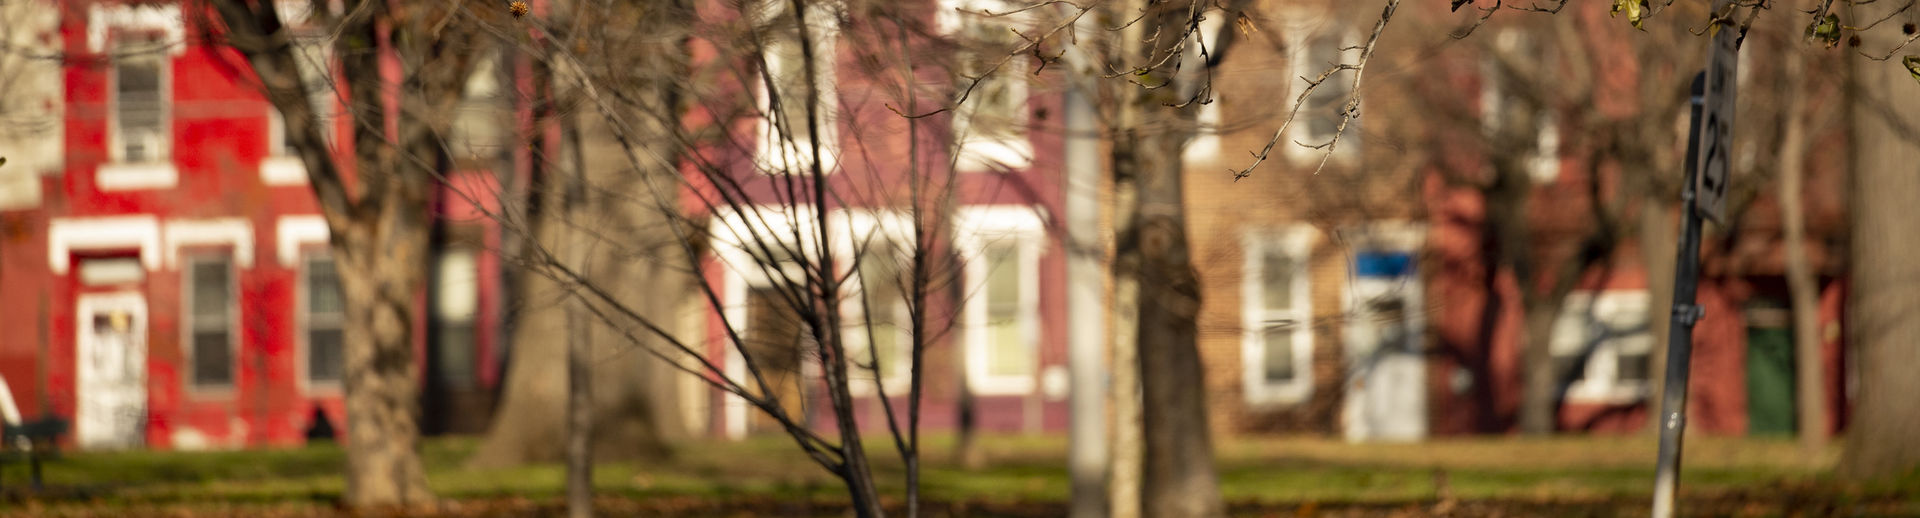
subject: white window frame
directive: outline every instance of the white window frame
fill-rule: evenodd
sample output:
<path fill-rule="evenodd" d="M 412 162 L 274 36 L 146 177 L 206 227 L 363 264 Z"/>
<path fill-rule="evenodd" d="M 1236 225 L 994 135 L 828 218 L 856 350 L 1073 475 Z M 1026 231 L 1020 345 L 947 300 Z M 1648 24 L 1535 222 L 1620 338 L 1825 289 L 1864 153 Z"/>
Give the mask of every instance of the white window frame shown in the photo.
<path fill-rule="evenodd" d="M 1641 333 L 1612 337 L 1595 348 L 1585 364 L 1583 377 L 1568 387 L 1567 400 L 1586 403 L 1623 404 L 1643 401 L 1650 392 L 1651 379 L 1641 382 L 1629 382 L 1619 379 L 1617 371 L 1619 355 L 1624 347 L 1645 351 L 1649 355 L 1654 354 L 1655 338 L 1652 334 L 1648 311 L 1651 301 L 1649 292 L 1643 289 L 1631 290 L 1578 291 L 1568 295 L 1553 325 L 1549 348 L 1555 358 L 1578 353 L 1592 340 L 1593 326 L 1604 325 L 1618 327 L 1618 323 L 1604 323 L 1608 321 L 1624 320 L 1630 323 L 1637 319 L 1642 328 Z M 1601 318 L 1601 322 L 1588 321 L 1589 316 Z"/>
<path fill-rule="evenodd" d="M 1019 205 L 965 206 L 956 212 L 955 250 L 966 260 L 964 268 L 965 278 L 962 314 L 969 391 L 983 395 L 1021 395 L 1033 393 L 1037 388 L 1037 379 L 1047 367 L 1041 361 L 1041 328 L 1039 320 L 1040 260 L 1047 247 L 1045 215 L 1039 207 Z M 1019 299 L 1021 336 L 1032 346 L 1034 372 L 1023 375 L 993 375 L 988 371 L 989 357 L 993 348 L 987 331 L 988 307 L 984 291 L 989 268 L 983 258 L 987 245 L 1001 240 L 1014 240 L 1021 274 Z"/>
<path fill-rule="evenodd" d="M 1358 59 L 1360 50 L 1348 48 L 1355 46 L 1358 35 L 1351 30 L 1338 27 L 1331 15 L 1319 9 L 1290 9 L 1286 18 L 1287 83 L 1290 87 L 1284 99 L 1291 103 L 1308 87 L 1308 81 L 1316 78 L 1335 63 L 1315 62 L 1310 57 L 1316 46 L 1328 45 L 1323 40 L 1331 40 L 1339 51 L 1342 62 L 1353 62 Z M 1330 133 L 1322 135 L 1312 133 L 1307 120 L 1314 115 L 1309 111 L 1334 108 L 1301 106 L 1299 112 L 1287 131 L 1286 153 L 1290 160 L 1317 164 L 1326 150 L 1310 147 L 1326 144 L 1334 135 Z M 1348 161 L 1356 157 L 1362 144 L 1360 119 L 1355 118 L 1347 127 L 1331 157 L 1334 161 Z M 1335 79 L 1354 80 L 1354 71 L 1340 71 L 1329 77 L 1329 81 L 1314 89 L 1314 93 L 1325 93 Z M 1348 92 L 1336 91 L 1343 99 Z"/>
<path fill-rule="evenodd" d="M 1558 117 L 1549 106 L 1540 106 L 1532 122 L 1536 133 L 1534 147 L 1524 159 L 1531 180 L 1537 185 L 1547 185 L 1557 182 L 1561 175 L 1561 164 L 1560 160 L 1561 142 Z M 1482 131 L 1490 137 L 1497 136 L 1506 119 L 1501 114 L 1506 108 L 1503 73 L 1495 61 L 1496 57 L 1481 61 L 1482 88 L 1480 96 Z M 1511 53 L 1537 48 L 1525 34 L 1514 30 L 1504 30 L 1494 38 L 1494 53 Z M 1540 60 L 1547 64 L 1551 60 Z"/>
<path fill-rule="evenodd" d="M 343 335 L 341 380 L 314 380 L 311 376 L 312 349 L 311 334 L 316 323 L 310 305 L 314 262 L 323 260 L 334 264 L 337 272 L 337 261 L 325 247 L 308 247 L 307 251 L 301 254 L 298 263 L 299 279 L 295 290 L 296 296 L 295 307 L 297 356 L 296 360 L 297 376 L 303 393 L 338 394 L 342 389 L 345 376 L 344 333 L 346 316 L 343 311 L 331 325 L 340 327 Z"/>
<path fill-rule="evenodd" d="M 786 68 L 777 50 L 780 46 L 798 44 L 781 37 L 790 27 L 772 25 L 792 23 L 782 18 L 790 4 L 780 0 L 756 0 L 762 2 L 754 14 L 758 26 L 765 31 L 761 53 L 765 69 L 754 77 L 754 90 L 760 115 L 755 126 L 756 164 L 763 174 L 775 175 L 812 172 L 810 166 L 817 161 L 823 174 L 831 175 L 837 167 L 838 148 L 836 55 L 840 14 L 839 7 L 831 3 L 808 4 L 807 28 L 812 43 L 816 85 L 814 89 L 818 99 L 813 115 L 817 118 L 818 132 L 803 139 L 786 139 L 773 121 L 777 115 L 767 88 L 768 82 L 777 85 L 783 83 L 774 71 Z M 805 92 L 792 92 L 785 96 L 805 98 Z M 816 142 L 820 156 L 815 156 Z"/>
<path fill-rule="evenodd" d="M 866 247 L 869 253 L 891 253 L 901 276 L 911 276 L 910 262 L 915 245 L 911 215 L 903 211 L 841 210 L 829 215 L 830 221 L 844 224 L 844 231 L 832 232 L 838 258 L 847 271 L 842 308 L 844 346 L 857 366 L 868 361 L 867 351 L 870 346 L 867 330 L 866 308 L 862 305 L 868 280 L 860 275 L 854 263 L 862 246 Z M 893 361 L 881 367 L 881 377 L 876 380 L 867 377 L 872 371 L 850 365 L 854 383 L 849 384 L 854 395 L 874 394 L 876 381 L 891 396 L 904 396 L 911 380 L 912 335 L 906 312 L 906 299 L 895 301 L 885 301 L 890 309 L 897 310 L 894 342 L 900 349 L 893 352 Z M 869 257 L 863 260 L 874 260 L 880 257 Z M 903 296 L 911 296 L 910 292 L 903 292 Z"/>
<path fill-rule="evenodd" d="M 239 287 L 241 269 L 229 254 L 200 253 L 190 254 L 180 264 L 182 310 L 179 315 L 183 349 L 186 357 L 184 383 L 189 394 L 196 396 L 223 396 L 233 394 L 240 380 L 241 351 L 239 346 L 241 339 Z M 198 381 L 196 333 L 200 324 L 195 313 L 196 289 L 195 269 L 199 264 L 219 261 L 227 266 L 227 293 L 226 318 L 227 348 L 229 352 L 229 378 L 225 385 L 203 385 Z"/>
<path fill-rule="evenodd" d="M 98 165 L 95 174 L 96 188 L 102 191 L 118 191 L 174 188 L 178 183 L 178 170 L 174 163 L 173 98 L 173 58 L 181 44 L 178 23 L 178 6 L 156 7 L 117 6 L 108 10 L 96 5 L 94 11 L 95 18 L 89 28 L 89 37 L 96 50 L 109 53 L 108 76 L 108 162 Z M 125 154 L 128 137 L 122 129 L 119 88 L 120 82 L 119 64 L 124 60 L 151 61 L 156 68 L 157 106 L 160 129 L 154 144 L 153 156 L 138 162 L 129 161 Z M 110 40 L 113 31 L 155 34 L 157 39 L 151 44 L 133 45 L 128 49 Z M 170 10 L 171 24 L 165 20 Z"/>
<path fill-rule="evenodd" d="M 48 222 L 48 256 L 50 270 L 57 275 L 66 275 L 70 272 L 73 251 L 125 248 L 136 248 L 143 266 L 150 271 L 157 271 L 163 266 L 162 233 L 158 218 L 149 215 L 87 218 L 55 218 Z"/>
<path fill-rule="evenodd" d="M 973 131 L 974 122 L 980 102 L 962 102 L 953 113 L 952 128 L 954 139 L 955 167 L 957 172 L 985 172 L 1024 169 L 1032 166 L 1035 150 L 1026 126 L 1028 122 L 1027 103 L 1004 118 L 1010 134 L 1002 136 L 983 136 Z M 936 22 L 942 34 L 958 37 L 969 24 L 983 24 L 1011 29 L 1030 25 L 1034 21 L 1028 12 L 1005 0 L 941 0 Z M 1005 81 L 1010 95 L 1013 99 L 1029 99 L 1030 91 L 1026 71 L 1030 65 L 1023 54 L 1009 54 L 1008 60 L 979 81 L 983 87 L 989 81 Z M 963 76 L 957 78 L 959 88 L 964 89 L 975 80 Z M 955 91 L 955 100 L 959 102 L 962 91 Z M 984 12 L 996 13 L 992 16 L 983 16 Z"/>
<path fill-rule="evenodd" d="M 1314 387 L 1313 363 L 1314 343 L 1312 295 L 1312 252 L 1319 231 L 1308 224 L 1291 224 L 1272 228 L 1248 230 L 1243 237 L 1244 259 L 1242 281 L 1242 371 L 1243 391 L 1247 404 L 1255 406 L 1299 404 L 1310 398 Z M 1293 357 L 1297 372 L 1292 380 L 1276 383 L 1265 380 L 1265 361 L 1267 350 L 1263 332 L 1267 321 L 1285 319 L 1296 322 L 1292 332 Z M 1264 292 L 1265 254 L 1275 250 L 1292 257 L 1294 266 L 1290 310 L 1277 312 L 1267 310 Z"/>

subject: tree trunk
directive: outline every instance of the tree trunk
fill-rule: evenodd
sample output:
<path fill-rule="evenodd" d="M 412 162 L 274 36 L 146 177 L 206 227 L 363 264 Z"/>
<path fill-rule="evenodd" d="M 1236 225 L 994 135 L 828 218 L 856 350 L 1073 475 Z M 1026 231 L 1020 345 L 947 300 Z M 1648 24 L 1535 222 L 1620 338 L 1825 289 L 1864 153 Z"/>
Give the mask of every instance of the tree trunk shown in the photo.
<path fill-rule="evenodd" d="M 1920 365 L 1920 275 L 1920 225 L 1914 225 L 1912 205 L 1920 198 L 1920 174 L 1914 174 L 1920 159 L 1920 87 L 1893 61 L 1872 61 L 1854 55 L 1854 76 L 1849 93 L 1852 173 L 1850 205 L 1852 209 L 1850 316 L 1848 336 L 1859 359 L 1859 393 L 1839 471 L 1852 478 L 1887 477 L 1905 473 L 1920 465 L 1915 429 L 1920 431 L 1920 406 L 1913 403 L 1914 394 L 1920 394 L 1920 377 L 1913 374 L 1914 365 Z M 1863 49 L 1892 48 L 1903 39 L 1890 30 L 1862 31 Z M 1856 6 L 1854 19 L 1878 19 L 1896 6 Z"/>
<path fill-rule="evenodd" d="M 1201 303 L 1200 285 L 1191 262 L 1184 211 L 1182 152 L 1186 139 L 1182 129 L 1191 126 L 1179 110 L 1154 106 L 1158 110 L 1143 119 L 1149 123 L 1129 134 L 1139 183 L 1132 224 L 1121 244 L 1121 255 L 1137 256 L 1137 333 L 1139 374 L 1142 390 L 1142 418 L 1145 449 L 1141 508 L 1148 517 L 1197 517 L 1220 516 L 1224 513 L 1214 465 L 1205 394 L 1206 383 L 1197 344 L 1197 318 Z"/>
<path fill-rule="evenodd" d="M 1562 305 L 1560 300 L 1555 300 L 1550 296 L 1530 296 L 1523 293 L 1524 321 L 1524 340 L 1522 353 L 1523 387 L 1519 424 L 1522 433 L 1529 435 L 1545 435 L 1554 433 L 1557 428 L 1557 412 L 1559 396 L 1559 373 L 1555 372 L 1551 347 L 1552 327 Z M 1523 284 L 1522 291 L 1530 289 Z"/>
<path fill-rule="evenodd" d="M 1789 88 L 1785 108 L 1785 126 L 1780 144 L 1778 185 L 1786 256 L 1786 273 L 1790 296 L 1793 336 L 1795 347 L 1795 370 L 1798 430 L 1801 445 L 1810 453 L 1818 452 L 1827 442 L 1827 407 L 1818 308 L 1820 294 L 1816 274 L 1809 263 L 1806 251 L 1806 221 L 1803 192 L 1805 158 L 1807 147 L 1804 89 Z M 1804 68 L 1800 54 L 1788 51 L 1786 80 L 1797 83 Z"/>
<path fill-rule="evenodd" d="M 335 238 L 340 257 L 336 263 L 347 312 L 344 335 L 346 381 L 345 385 L 347 477 L 346 500 L 350 506 L 419 505 L 433 500 L 417 451 L 420 440 L 418 427 L 419 379 L 415 371 L 413 339 L 415 301 L 424 283 L 424 265 L 428 236 L 423 212 L 417 215 L 389 214 L 372 222 L 356 222 Z"/>
<path fill-rule="evenodd" d="M 1140 492 L 1143 460 L 1141 401 L 1137 342 L 1138 282 L 1134 273 L 1138 270 L 1138 254 L 1117 255 L 1113 269 L 1113 304 L 1109 321 L 1112 327 L 1111 358 L 1112 373 L 1110 395 L 1113 412 L 1113 438 L 1111 446 L 1110 467 L 1109 509 L 1113 518 L 1138 518 L 1141 514 Z M 1115 207 L 1129 207 L 1119 211 L 1130 211 L 1136 190 L 1131 180 L 1116 179 Z M 1129 219 L 1116 218 L 1116 228 L 1124 228 Z"/>

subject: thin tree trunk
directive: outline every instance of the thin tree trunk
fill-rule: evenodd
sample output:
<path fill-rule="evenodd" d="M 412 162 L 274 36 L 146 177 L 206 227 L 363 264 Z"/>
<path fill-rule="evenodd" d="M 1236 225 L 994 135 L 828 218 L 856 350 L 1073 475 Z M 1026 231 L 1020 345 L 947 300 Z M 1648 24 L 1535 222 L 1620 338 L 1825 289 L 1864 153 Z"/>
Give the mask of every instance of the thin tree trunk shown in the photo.
<path fill-rule="evenodd" d="M 1113 412 L 1113 428 L 1109 470 L 1111 474 L 1109 508 L 1114 518 L 1138 518 L 1141 514 L 1140 492 L 1143 464 L 1142 424 L 1138 353 L 1136 346 L 1138 303 L 1138 282 L 1133 274 L 1138 268 L 1137 254 L 1117 255 L 1113 271 L 1113 304 L 1110 318 L 1112 338 L 1111 347 L 1111 379 L 1110 395 Z M 1131 207 L 1135 189 L 1131 180 L 1117 182 L 1115 199 L 1116 207 Z M 1116 228 L 1125 228 L 1119 224 L 1131 219 L 1116 220 Z"/>
<path fill-rule="evenodd" d="M 1805 92 L 1789 88 L 1785 108 L 1785 126 L 1780 144 L 1778 185 L 1786 256 L 1786 273 L 1790 296 L 1793 335 L 1796 353 L 1795 371 L 1798 426 L 1801 445 L 1810 453 L 1820 451 L 1827 442 L 1827 409 L 1825 403 L 1825 384 L 1818 315 L 1819 287 L 1806 252 L 1806 222 L 1803 191 L 1806 144 Z M 1799 54 L 1788 50 L 1786 81 L 1798 82 L 1804 65 Z"/>
<path fill-rule="evenodd" d="M 592 351 L 590 309 L 583 293 L 575 293 L 567 299 L 567 372 L 568 386 L 567 409 L 567 505 L 569 518 L 589 518 L 593 517 L 593 471 L 592 442 L 594 417 L 591 371 Z M 581 227 L 567 229 L 569 240 L 564 250 L 569 268 L 585 276 L 591 276 L 590 251 L 592 238 L 584 228 L 589 223 L 590 207 L 583 163 L 580 157 L 580 141 L 577 136 L 568 142 L 574 157 L 567 207 L 571 222 Z M 571 128 L 577 133 L 577 124 Z"/>
<path fill-rule="evenodd" d="M 1859 394 L 1852 415 L 1839 472 L 1853 478 L 1888 477 L 1908 472 L 1920 464 L 1915 430 L 1920 430 L 1920 406 L 1913 403 L 1914 394 L 1920 394 L 1920 376 L 1914 376 L 1914 365 L 1920 365 L 1920 267 L 1920 225 L 1914 225 L 1912 205 L 1920 198 L 1920 174 L 1914 174 L 1920 159 L 1920 86 L 1893 62 L 1871 61 L 1854 55 L 1853 77 L 1848 97 L 1850 105 L 1852 234 L 1849 338 L 1859 359 Z M 1862 31 L 1863 49 L 1893 48 L 1902 39 L 1890 30 Z M 1876 20 L 1896 5 L 1855 6 L 1853 19 Z"/>

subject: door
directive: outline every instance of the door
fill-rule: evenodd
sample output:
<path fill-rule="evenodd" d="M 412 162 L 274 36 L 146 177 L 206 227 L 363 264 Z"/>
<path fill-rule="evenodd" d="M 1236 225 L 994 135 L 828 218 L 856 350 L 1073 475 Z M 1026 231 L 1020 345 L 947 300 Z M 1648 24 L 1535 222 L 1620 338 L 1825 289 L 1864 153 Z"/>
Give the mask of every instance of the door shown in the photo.
<path fill-rule="evenodd" d="M 1749 435 L 1792 435 L 1796 432 L 1795 357 L 1790 310 L 1786 309 L 1784 303 L 1773 301 L 1760 301 L 1747 308 L 1747 355 L 1745 363 L 1749 426 Z"/>
<path fill-rule="evenodd" d="M 138 447 L 144 443 L 147 398 L 146 381 L 147 310 L 144 298 L 137 291 L 80 295 L 76 316 L 77 406 L 75 436 L 80 447 L 87 449 L 118 449 Z"/>
<path fill-rule="evenodd" d="M 1351 441 L 1411 441 L 1423 439 L 1427 434 L 1426 367 L 1420 345 L 1423 323 L 1419 309 L 1423 307 L 1418 278 L 1414 274 L 1411 254 L 1371 252 L 1356 255 L 1348 307 L 1352 309 L 1346 336 L 1346 392 L 1343 403 L 1342 419 L 1346 437 Z"/>

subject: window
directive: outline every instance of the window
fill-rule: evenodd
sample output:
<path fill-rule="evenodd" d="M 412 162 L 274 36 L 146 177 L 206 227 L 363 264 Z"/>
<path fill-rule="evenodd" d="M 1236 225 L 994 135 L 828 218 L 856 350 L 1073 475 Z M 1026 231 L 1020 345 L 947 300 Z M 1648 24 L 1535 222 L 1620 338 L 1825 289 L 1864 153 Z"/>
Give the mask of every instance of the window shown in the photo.
<path fill-rule="evenodd" d="M 1022 206 L 987 206 L 962 209 L 958 218 L 957 247 L 967 262 L 965 269 L 966 283 L 963 318 L 970 389 L 982 394 L 1025 394 L 1033 391 L 1039 366 L 1038 275 L 1039 259 L 1045 245 L 1044 225 L 1035 208 Z"/>
<path fill-rule="evenodd" d="M 872 364 L 874 371 L 855 369 L 860 373 L 870 374 L 892 391 L 909 380 L 910 358 L 912 341 L 908 309 L 908 279 L 905 269 L 908 251 L 898 248 L 893 241 L 878 236 L 856 244 L 858 265 L 856 284 L 859 290 L 859 297 L 847 302 L 852 306 L 846 319 L 854 328 L 845 334 L 849 357 L 857 367 Z"/>
<path fill-rule="evenodd" d="M 307 100 L 321 130 L 322 143 L 330 149 L 334 146 L 336 137 L 334 129 L 339 95 L 332 77 L 331 53 L 326 40 L 312 37 L 297 37 L 293 48 L 297 69 L 307 94 Z M 280 111 L 270 106 L 270 150 L 272 154 L 262 166 L 263 181 L 270 185 L 297 185 L 306 182 L 306 172 L 294 144 L 292 129 L 286 127 L 284 118 Z"/>
<path fill-rule="evenodd" d="M 497 55 L 489 54 L 475 62 L 473 71 L 464 86 L 463 97 L 459 104 L 447 143 L 450 155 L 457 159 L 483 161 L 505 159 L 508 148 L 504 145 L 511 123 L 507 120 L 506 101 L 501 94 L 500 60 Z"/>
<path fill-rule="evenodd" d="M 475 320 L 478 313 L 478 274 L 474 251 L 464 248 L 449 248 L 439 254 L 433 288 L 433 361 L 434 377 L 444 386 L 452 388 L 466 388 L 472 385 L 477 374 L 475 359 Z"/>
<path fill-rule="evenodd" d="M 1219 79 L 1217 75 L 1209 76 L 1204 71 L 1204 60 L 1218 58 L 1219 52 L 1216 46 L 1224 23 L 1226 13 L 1215 12 L 1204 17 L 1193 35 L 1189 38 L 1180 73 L 1193 84 L 1206 86 L 1205 94 L 1191 100 L 1194 104 L 1188 108 L 1196 110 L 1193 136 L 1183 150 L 1183 160 L 1188 163 L 1211 161 L 1217 159 L 1221 147 L 1220 136 L 1222 121 L 1221 105 L 1218 92 L 1215 88 Z M 1183 93 L 1181 98 L 1183 102 L 1200 92 L 1196 87 L 1195 93 Z M 1211 81 L 1216 84 L 1202 84 Z"/>
<path fill-rule="evenodd" d="M 116 161 L 128 163 L 143 163 L 164 162 L 168 160 L 171 141 L 166 99 L 167 55 L 156 35 L 134 33 L 121 35 L 116 41 L 113 58 L 115 143 L 113 154 Z"/>
<path fill-rule="evenodd" d="M 304 268 L 305 277 L 302 284 L 304 299 L 305 376 L 309 385 L 336 385 L 342 381 L 344 372 L 344 303 L 333 260 L 329 256 L 316 254 L 306 257 Z"/>
<path fill-rule="evenodd" d="M 763 171 L 774 174 L 811 172 L 816 159 L 823 174 L 833 170 L 834 109 L 834 26 L 838 17 L 829 8 L 814 8 L 807 12 L 808 37 L 812 48 L 803 50 L 800 33 L 785 1 L 766 0 L 761 27 L 763 38 L 764 81 L 760 85 L 763 117 L 761 121 L 760 142 Z M 805 50 L 810 50 L 814 61 L 810 84 Z M 815 144 L 821 156 L 815 156 Z"/>
<path fill-rule="evenodd" d="M 1533 102 L 1508 103 L 1506 92 L 1513 88 L 1526 88 L 1516 83 L 1521 80 L 1504 70 L 1497 60 L 1502 56 L 1535 64 L 1540 71 L 1550 70 L 1555 61 L 1550 53 L 1540 50 L 1525 33 L 1510 30 L 1499 33 L 1492 51 L 1498 54 L 1484 61 L 1481 68 L 1482 81 L 1481 104 L 1483 129 L 1489 139 L 1519 138 L 1533 143 L 1521 158 L 1520 165 L 1526 168 L 1530 178 L 1538 185 L 1556 182 L 1560 175 L 1559 151 L 1560 147 L 1559 123 L 1552 109 Z M 1519 133 L 1503 135 L 1510 129 Z"/>
<path fill-rule="evenodd" d="M 1626 403 L 1638 401 L 1646 396 L 1650 374 L 1650 358 L 1654 343 L 1649 320 L 1649 294 L 1643 290 L 1627 291 L 1576 292 L 1568 296 L 1553 327 L 1550 345 L 1553 354 L 1556 376 L 1567 376 L 1569 399 L 1593 402 Z"/>
<path fill-rule="evenodd" d="M 1312 361 L 1313 342 L 1309 268 L 1309 241 L 1313 231 L 1310 226 L 1294 226 L 1276 231 L 1262 231 L 1249 234 L 1245 240 L 1245 261 L 1242 291 L 1243 303 L 1243 334 L 1244 389 L 1248 402 L 1254 404 L 1297 403 L 1306 399 L 1312 388 Z"/>
<path fill-rule="evenodd" d="M 1026 56 L 1016 51 L 1027 43 L 1015 30 L 1019 18 L 1004 14 L 1006 10 L 995 10 L 1001 15 L 989 16 L 971 12 L 960 13 L 958 23 L 952 35 L 961 50 L 956 76 L 956 101 L 960 102 L 954 117 L 954 132 L 959 153 L 956 166 L 961 171 L 1009 170 L 1031 165 L 1033 149 L 1026 133 L 1028 93 Z M 968 9 L 992 8 L 969 4 Z"/>
<path fill-rule="evenodd" d="M 191 357 L 189 379 L 192 389 L 230 389 L 234 382 L 234 288 L 231 262 L 227 253 L 195 258 L 188 262 L 183 285 L 187 290 L 186 316 L 186 339 Z"/>
<path fill-rule="evenodd" d="M 1289 130 L 1291 138 L 1296 144 L 1288 146 L 1289 152 L 1299 159 L 1317 162 L 1326 150 L 1301 146 L 1321 146 L 1332 140 L 1339 131 L 1355 78 L 1354 70 L 1341 70 L 1328 75 L 1324 81 L 1315 86 L 1302 103 Z M 1301 27 L 1302 33 L 1313 35 L 1294 40 L 1289 57 L 1291 77 L 1286 80 L 1296 88 L 1287 98 L 1291 100 L 1332 67 L 1357 62 L 1359 51 L 1346 33 L 1316 33 L 1312 28 Z M 1349 121 L 1334 152 L 1336 158 L 1350 156 L 1360 145 L 1359 118 Z"/>

